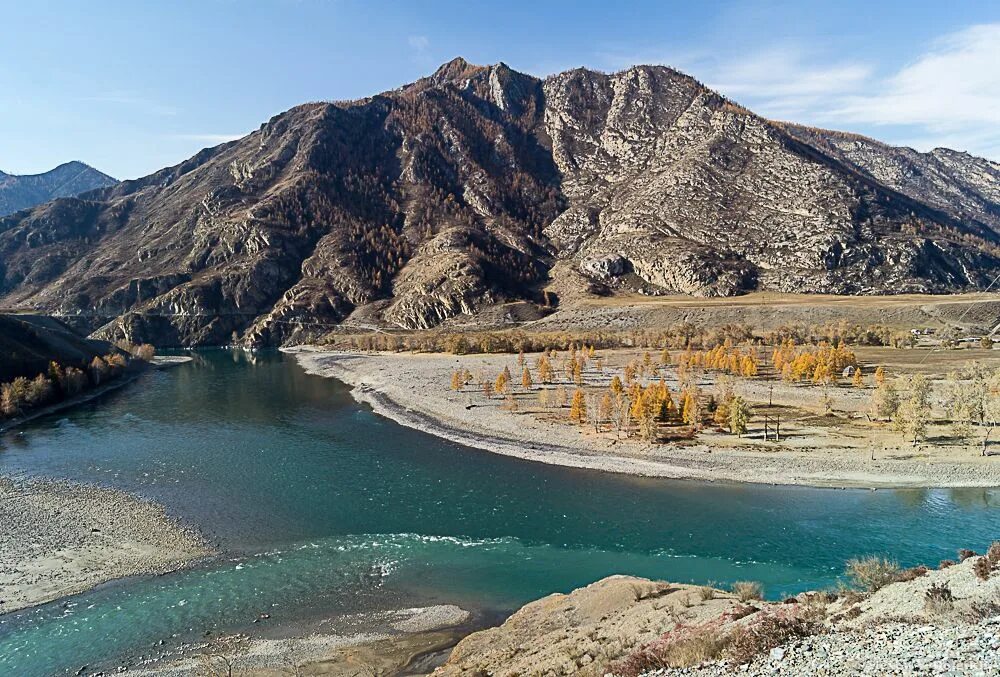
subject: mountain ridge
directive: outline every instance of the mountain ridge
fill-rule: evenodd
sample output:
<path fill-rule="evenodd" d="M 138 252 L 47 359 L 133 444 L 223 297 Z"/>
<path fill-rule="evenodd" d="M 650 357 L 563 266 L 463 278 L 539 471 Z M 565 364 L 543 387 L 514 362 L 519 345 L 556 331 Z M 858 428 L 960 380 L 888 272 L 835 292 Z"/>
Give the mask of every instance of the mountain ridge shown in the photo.
<path fill-rule="evenodd" d="M 663 66 L 636 66 L 610 75 L 580 68 L 539 79 L 503 65 L 477 66 L 458 58 L 411 84 L 351 102 L 306 103 L 274 116 L 246 137 L 201 151 L 184 162 L 144 177 L 0 219 L 0 304 L 64 314 L 101 336 L 167 345 L 278 344 L 307 340 L 342 323 L 424 329 L 510 301 L 524 302 L 538 316 L 571 296 L 617 293 L 731 295 L 759 289 L 850 294 L 957 291 L 982 288 L 1000 268 L 1000 175 L 991 173 L 995 163 L 950 151 L 913 157 L 890 146 L 847 146 L 836 133 L 769 121 L 736 104 L 687 75 Z M 916 181 L 911 168 L 934 170 L 933 180 Z"/>
<path fill-rule="evenodd" d="M 83 162 L 75 160 L 63 163 L 43 173 L 18 175 L 0 171 L 0 216 L 4 216 L 24 209 L 28 209 L 56 198 L 73 196 L 112 185 L 118 181 Z"/>

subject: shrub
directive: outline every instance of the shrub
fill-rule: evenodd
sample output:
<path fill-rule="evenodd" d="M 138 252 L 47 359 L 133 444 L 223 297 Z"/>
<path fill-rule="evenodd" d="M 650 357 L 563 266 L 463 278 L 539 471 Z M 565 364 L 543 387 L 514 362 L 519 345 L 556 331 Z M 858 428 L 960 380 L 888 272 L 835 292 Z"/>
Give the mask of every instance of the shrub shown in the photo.
<path fill-rule="evenodd" d="M 973 602 L 965 615 L 965 619 L 972 623 L 978 623 L 986 619 L 992 618 L 1000 616 L 1000 593 L 996 593 L 994 599 L 976 602 Z"/>
<path fill-rule="evenodd" d="M 903 570 L 896 579 L 901 582 L 906 582 L 914 580 L 927 574 L 929 570 L 927 567 L 921 565 Z"/>
<path fill-rule="evenodd" d="M 976 551 L 969 549 L 959 549 L 958 552 L 958 558 L 959 562 L 963 562 L 968 559 L 977 555 Z"/>
<path fill-rule="evenodd" d="M 727 619 L 724 615 L 718 619 L 694 626 L 679 625 L 656 640 L 642 647 L 623 660 L 611 666 L 609 672 L 622 677 L 636 677 L 652 670 L 690 667 L 701 663 L 719 658 L 728 645 L 728 635 L 721 628 L 721 624 Z"/>
<path fill-rule="evenodd" d="M 979 579 L 984 581 L 989 580 L 992 569 L 992 565 L 988 557 L 983 556 L 977 559 L 973 567 L 974 572 Z"/>
<path fill-rule="evenodd" d="M 739 581 L 733 583 L 731 587 L 731 592 L 742 602 L 747 602 L 753 600 L 759 600 L 763 599 L 763 589 L 760 583 L 752 581 Z"/>
<path fill-rule="evenodd" d="M 714 599 L 715 595 L 715 590 L 712 586 L 707 585 L 699 587 L 699 594 L 702 601 L 706 601 Z"/>
<path fill-rule="evenodd" d="M 943 570 L 955 565 L 956 563 L 952 560 L 944 559 L 939 564 L 939 570 Z"/>
<path fill-rule="evenodd" d="M 900 574 L 899 566 L 895 561 L 875 556 L 870 556 L 864 558 L 852 559 L 847 562 L 846 573 L 856 585 L 871 592 L 876 591 L 888 584 L 897 580 Z"/>
<path fill-rule="evenodd" d="M 943 614 L 953 609 L 954 597 L 946 583 L 941 584 L 932 584 L 925 594 L 925 609 L 930 612 L 936 614 Z"/>
<path fill-rule="evenodd" d="M 992 565 L 996 565 L 1000 564 L 1000 541 L 994 541 L 991 545 L 987 551 L 986 556 Z"/>
<path fill-rule="evenodd" d="M 780 612 L 763 614 L 748 625 L 738 628 L 731 636 L 726 653 L 729 658 L 737 664 L 747 663 L 757 656 L 794 638 L 805 637 L 816 633 L 821 626 L 794 614 L 785 614 Z"/>

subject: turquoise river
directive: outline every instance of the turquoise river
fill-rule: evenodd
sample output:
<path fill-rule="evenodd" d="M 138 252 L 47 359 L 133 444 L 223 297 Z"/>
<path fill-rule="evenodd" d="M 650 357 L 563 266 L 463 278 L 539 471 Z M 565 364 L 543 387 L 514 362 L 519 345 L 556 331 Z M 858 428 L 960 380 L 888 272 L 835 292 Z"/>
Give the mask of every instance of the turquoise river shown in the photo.
<path fill-rule="evenodd" d="M 356 404 L 343 383 L 305 374 L 292 359 L 275 352 L 254 356 L 221 350 L 196 353 L 194 363 L 151 374 L 99 400 L 28 425 L 23 434 L 0 437 L 0 475 L 64 478 L 122 488 L 165 505 L 171 513 L 198 527 L 223 553 L 207 563 L 172 574 L 119 581 L 75 597 L 0 618 L 0 675 L 71 674 L 82 666 L 112 666 L 148 651 L 161 640 L 176 644 L 211 631 L 242 629 L 265 611 L 271 624 L 292 626 L 306 618 L 450 601 L 495 616 L 552 591 L 566 591 L 614 572 L 693 582 L 762 581 L 770 598 L 835 583 L 848 557 L 872 553 L 886 554 L 909 566 L 954 557 L 957 547 L 983 548 L 1000 533 L 1000 489 L 840 490 L 652 480 L 547 466 L 471 450 L 397 425 Z"/>

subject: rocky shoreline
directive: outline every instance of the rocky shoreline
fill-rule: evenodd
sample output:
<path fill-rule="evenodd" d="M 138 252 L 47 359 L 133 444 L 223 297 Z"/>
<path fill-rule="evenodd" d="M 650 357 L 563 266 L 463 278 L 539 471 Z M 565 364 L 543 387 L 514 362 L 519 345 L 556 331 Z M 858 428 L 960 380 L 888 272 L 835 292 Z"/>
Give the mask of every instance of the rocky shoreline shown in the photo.
<path fill-rule="evenodd" d="M 102 583 L 131 576 L 161 574 L 188 566 L 213 554 L 213 550 L 197 532 L 167 515 L 163 507 L 118 490 L 54 480 L 18 480 L 0 477 L 0 559 L 0 614 L 8 613 L 86 591 Z"/>
<path fill-rule="evenodd" d="M 783 601 L 765 602 L 734 587 L 734 591 L 653 581 L 627 576 L 613 576 L 567 594 L 554 594 L 526 605 L 498 627 L 472 634 L 457 645 L 446 664 L 434 673 L 440 677 L 487 674 L 503 677 L 519 675 L 558 675 L 642 677 L 689 674 L 694 675 L 905 675 L 920 674 L 993 675 L 1000 671 L 1000 553 L 991 551 L 991 556 L 971 555 L 963 562 L 936 570 L 916 569 L 895 573 L 896 579 L 871 592 L 856 589 L 805 593 Z"/>
<path fill-rule="evenodd" d="M 802 449 L 781 451 L 761 451 L 739 447 L 725 448 L 696 445 L 651 445 L 634 440 L 610 441 L 580 434 L 574 427 L 534 420 L 531 416 L 512 414 L 495 407 L 477 406 L 468 395 L 454 393 L 447 388 L 448 376 L 457 367 L 498 370 L 512 359 L 507 355 L 460 356 L 437 354 L 354 353 L 327 351 L 314 347 L 285 348 L 308 373 L 336 378 L 351 386 L 354 399 L 369 404 L 375 412 L 401 424 L 464 445 L 496 453 L 549 464 L 661 478 L 846 488 L 953 487 L 1000 487 L 1000 462 L 970 457 L 967 461 L 944 458 L 870 458 L 868 453 Z"/>

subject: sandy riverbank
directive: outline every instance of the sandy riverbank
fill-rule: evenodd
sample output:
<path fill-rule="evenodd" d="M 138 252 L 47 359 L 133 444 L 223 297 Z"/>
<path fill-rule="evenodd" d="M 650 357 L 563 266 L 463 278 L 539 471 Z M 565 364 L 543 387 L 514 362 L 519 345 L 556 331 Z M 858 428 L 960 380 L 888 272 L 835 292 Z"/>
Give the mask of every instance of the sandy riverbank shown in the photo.
<path fill-rule="evenodd" d="M 198 535 L 184 528 L 166 514 L 161 507 L 117 490 L 53 481 L 17 481 L 0 477 L 0 581 L 0 615 L 85 591 L 107 581 L 135 575 L 156 574 L 177 569 L 211 554 L 211 550 Z"/>
<path fill-rule="evenodd" d="M 941 452 L 878 454 L 874 462 L 867 448 L 826 448 L 819 450 L 804 446 L 758 449 L 749 444 L 739 447 L 699 444 L 681 446 L 669 444 L 653 445 L 636 440 L 616 440 L 582 433 L 580 427 L 543 420 L 526 413 L 505 411 L 500 400 L 487 401 L 476 393 L 456 393 L 448 388 L 451 372 L 460 367 L 493 373 L 514 362 L 511 355 L 379 354 L 331 352 L 309 347 L 287 349 L 309 373 L 336 378 L 354 387 L 353 394 L 356 400 L 367 403 L 378 413 L 406 425 L 461 444 L 519 458 L 559 465 L 654 477 L 836 487 L 1000 487 L 1000 457 L 980 457 L 972 453 Z"/>

